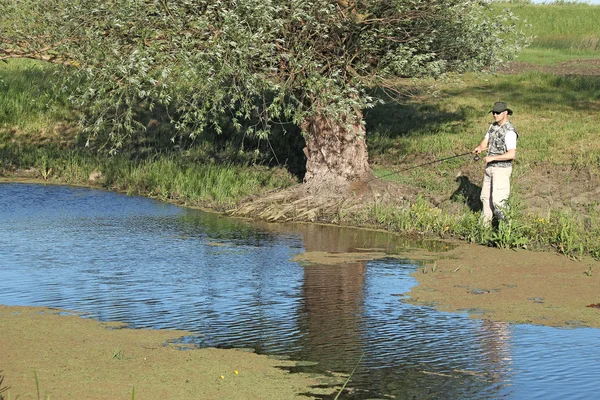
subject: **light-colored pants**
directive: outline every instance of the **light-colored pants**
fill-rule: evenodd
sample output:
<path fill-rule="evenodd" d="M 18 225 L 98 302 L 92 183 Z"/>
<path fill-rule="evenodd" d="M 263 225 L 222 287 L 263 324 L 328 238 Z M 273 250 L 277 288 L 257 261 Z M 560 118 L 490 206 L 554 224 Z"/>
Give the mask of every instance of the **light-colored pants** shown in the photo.
<path fill-rule="evenodd" d="M 484 223 L 491 223 L 494 213 L 499 213 L 505 205 L 506 201 L 510 194 L 510 179 L 512 172 L 512 167 L 506 167 L 488 166 L 485 170 L 483 183 L 480 198 L 483 204 L 483 219 Z"/>

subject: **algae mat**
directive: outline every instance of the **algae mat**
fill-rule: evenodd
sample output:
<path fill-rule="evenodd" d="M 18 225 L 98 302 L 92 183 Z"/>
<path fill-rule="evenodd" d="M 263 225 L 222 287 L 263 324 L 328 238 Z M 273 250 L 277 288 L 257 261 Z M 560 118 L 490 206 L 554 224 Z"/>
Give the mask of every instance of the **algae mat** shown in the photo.
<path fill-rule="evenodd" d="M 0 376 L 5 376 L 0 388 L 6 388 L 0 397 L 23 400 L 40 398 L 56 400 L 63 399 L 207 399 L 274 399 L 314 398 L 334 392 L 334 388 L 324 384 L 317 376 L 289 372 L 284 368 L 295 366 L 296 362 L 274 359 L 241 350 L 205 349 L 183 350 L 168 342 L 190 333 L 182 331 L 126 329 L 116 324 L 108 324 L 43 308 L 0 306 Z"/>
<path fill-rule="evenodd" d="M 600 262 L 592 259 L 574 260 L 555 253 L 487 248 L 482 246 L 462 244 L 447 252 L 444 257 L 428 263 L 413 274 L 419 282 L 408 294 L 410 303 L 431 305 L 443 311 L 466 311 L 475 317 L 513 323 L 526 323 L 553 326 L 579 326 L 600 327 L 600 308 L 596 308 L 600 300 Z"/>

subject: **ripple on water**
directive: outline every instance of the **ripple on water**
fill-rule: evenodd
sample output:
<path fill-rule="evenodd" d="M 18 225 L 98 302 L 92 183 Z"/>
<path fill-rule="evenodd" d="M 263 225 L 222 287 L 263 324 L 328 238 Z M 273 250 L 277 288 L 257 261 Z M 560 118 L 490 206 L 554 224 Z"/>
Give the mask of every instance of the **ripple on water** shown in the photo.
<path fill-rule="evenodd" d="M 393 396 L 400 398 L 481 399 L 511 398 L 584 399 L 595 397 L 600 361 L 600 335 L 597 329 L 563 329 L 499 323 L 471 319 L 465 314 L 447 313 L 403 303 L 399 294 L 407 293 L 416 281 L 409 275 L 417 266 L 410 261 L 393 259 L 348 262 L 336 265 L 301 265 L 290 260 L 300 251 L 321 245 L 338 251 L 350 239 L 359 238 L 353 248 L 386 248 L 379 243 L 369 244 L 365 233 L 337 233 L 333 227 L 312 227 L 309 235 L 296 227 L 275 232 L 239 221 L 164 204 L 152 200 L 78 188 L 4 184 L 0 186 L 0 262 L 0 303 L 10 305 L 41 305 L 77 311 L 101 320 L 126 322 L 131 327 L 161 329 L 183 329 L 194 333 L 187 343 L 205 346 L 251 348 L 259 352 L 315 362 L 298 369 L 349 372 L 365 354 L 350 384 L 357 391 L 347 399 Z"/>

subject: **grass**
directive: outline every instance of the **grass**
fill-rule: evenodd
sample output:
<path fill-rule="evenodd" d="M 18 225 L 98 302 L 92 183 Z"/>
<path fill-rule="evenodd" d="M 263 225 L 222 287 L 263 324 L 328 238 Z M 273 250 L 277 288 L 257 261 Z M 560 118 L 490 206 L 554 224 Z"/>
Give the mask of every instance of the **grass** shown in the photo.
<path fill-rule="evenodd" d="M 40 387 L 37 372 L 34 368 L 34 376 L 36 385 L 37 399 L 39 400 L 43 398 L 41 397 L 40 396 Z M 44 393 L 43 400 L 50 400 L 50 396 Z"/>
<path fill-rule="evenodd" d="M 514 200 L 506 221 L 500 221 L 493 227 L 482 223 L 479 214 L 471 211 L 464 205 L 458 212 L 432 206 L 430 202 L 421 197 L 407 208 L 375 206 L 360 213 L 346 216 L 343 222 L 353 225 L 374 226 L 395 232 L 441 237 L 457 237 L 468 242 L 503 248 L 552 249 L 571 258 L 577 259 L 585 255 L 590 255 L 596 258 L 600 257 L 600 228 L 590 225 L 589 218 L 580 218 L 575 214 L 563 211 L 552 211 L 544 218 L 534 214 L 520 214 L 518 205 L 514 205 Z"/>
<path fill-rule="evenodd" d="M 523 198 L 527 189 L 518 183 L 539 170 L 570 170 L 583 176 L 597 176 L 600 165 L 600 143 L 597 139 L 597 128 L 600 124 L 600 78 L 596 76 L 569 76 L 531 71 L 512 75 L 490 74 L 469 74 L 440 81 L 427 81 L 408 89 L 416 95 L 400 103 L 383 104 L 366 112 L 367 139 L 374 175 L 416 188 L 423 196 L 405 209 L 389 208 L 380 205 L 361 212 L 336 216 L 341 223 L 382 227 L 391 231 L 457 237 L 472 242 L 501 247 L 553 248 L 573 258 L 588 254 L 600 259 L 600 231 L 593 222 L 600 217 L 599 203 L 585 204 L 585 211 L 565 208 L 545 211 L 543 215 L 520 213 L 518 204 L 508 223 L 499 223 L 495 230 L 480 224 L 478 211 L 477 184 L 456 176 L 458 171 L 479 168 L 469 157 L 459 157 L 417 168 L 411 167 L 468 152 L 480 141 L 490 122 L 488 111 L 495 100 L 507 101 L 515 113 L 512 118 L 520 134 L 519 153 L 514 172 L 514 198 Z M 148 147 L 110 157 L 96 149 L 85 148 L 75 123 L 76 115 L 68 106 L 65 95 L 55 91 L 53 83 L 57 78 L 54 67 L 27 61 L 11 61 L 0 68 L 0 173 L 9 174 L 16 170 L 32 170 L 42 180 L 87 185 L 90 174 L 99 172 L 103 185 L 111 189 L 149 196 L 176 203 L 224 210 L 233 207 L 240 199 L 296 184 L 298 180 L 282 167 L 270 168 L 266 152 L 256 143 L 250 144 L 223 135 L 200 140 L 185 150 Z M 599 59 L 597 22 L 600 18 L 600 7 L 578 4 L 541 5 L 513 2 L 493 5 L 499 12 L 507 6 L 529 24 L 523 26 L 534 38 L 531 46 L 520 55 L 519 60 L 546 66 L 577 59 Z M 443 207 L 434 206 L 424 198 L 453 199 Z M 284 146 L 290 135 L 268 144 Z M 402 173 L 391 173 L 410 168 Z"/>
<path fill-rule="evenodd" d="M 60 182 L 70 184 L 89 184 L 90 174 L 99 173 L 103 185 L 114 190 L 143 195 L 190 206 L 208 207 L 224 210 L 232 207 L 243 198 L 277 188 L 286 187 L 296 183 L 296 179 L 284 169 L 230 164 L 213 164 L 197 158 L 180 154 L 159 155 L 149 158 L 133 160 L 126 155 L 108 157 L 79 149 L 66 150 L 53 146 L 33 146 L 15 145 L 8 139 L 8 144 L 0 145 L 0 156 L 10 169 L 34 171 L 33 175 L 50 182 Z"/>
<path fill-rule="evenodd" d="M 11 400 L 11 395 L 8 387 L 3 387 L 2 384 L 4 379 L 4 375 L 2 375 L 2 371 L 0 369 L 0 400 Z M 50 400 L 50 395 L 46 394 L 41 398 L 39 379 L 38 378 L 37 372 L 34 368 L 34 378 L 36 387 L 37 399 L 39 400 L 43 399 L 44 400 Z M 15 399 L 19 399 L 19 396 L 16 396 Z M 7 393 L 5 398 L 4 393 Z"/>
<path fill-rule="evenodd" d="M 550 48 L 542 48 L 528 47 L 521 52 L 517 59 L 519 61 L 527 62 L 538 65 L 550 66 L 576 60 L 589 60 L 598 59 L 599 57 L 598 51 L 586 50 L 566 50 Z"/>
<path fill-rule="evenodd" d="M 3 386 L 4 379 L 4 375 L 2 374 L 2 370 L 0 370 L 0 400 L 4 400 L 4 396 L 3 393 L 6 393 L 9 389 L 9 387 Z"/>
<path fill-rule="evenodd" d="M 527 23 L 524 27 L 529 35 L 533 36 L 532 47 L 565 50 L 592 51 L 600 49 L 600 33 L 597 27 L 597 22 L 600 18 L 600 7 L 581 3 L 563 3 L 550 4 L 509 4 L 508 7 L 522 20 Z"/>
<path fill-rule="evenodd" d="M 68 106 L 68 99 L 66 94 L 55 89 L 54 83 L 57 82 L 56 69 L 50 65 L 41 64 L 32 60 L 20 60 L 0 63 L 0 124 L 24 132 L 39 132 L 48 133 L 49 129 L 53 129 L 58 124 L 71 123 L 74 119 L 73 112 Z"/>
<path fill-rule="evenodd" d="M 112 359 L 123 360 L 124 356 L 124 351 L 119 347 L 118 347 L 113 351 L 112 358 Z"/>
<path fill-rule="evenodd" d="M 600 47 L 600 32 L 597 27 L 597 22 L 600 18 L 600 6 L 591 5 L 574 2 L 557 2 L 550 4 L 533 4 L 520 1 L 494 4 L 493 10 L 500 12 L 507 7 L 523 21 L 522 28 L 532 39 L 532 44 L 519 55 L 519 61 L 529 62 L 542 65 L 554 65 L 558 63 L 578 59 L 598 59 Z"/>
<path fill-rule="evenodd" d="M 512 118 L 520 134 L 520 154 L 532 164 L 546 162 L 556 165 L 573 165 L 579 168 L 596 167 L 600 147 L 595 139 L 599 117 L 595 111 L 600 109 L 600 79 L 595 76 L 560 76 L 535 72 L 527 72 L 517 75 L 470 75 L 459 81 L 445 81 L 437 84 L 437 96 L 409 101 L 401 105 L 391 103 L 370 110 L 367 116 L 368 143 L 371 154 L 378 161 L 397 164 L 407 160 L 412 162 L 411 154 L 428 154 L 435 158 L 441 158 L 471 150 L 480 141 L 490 122 L 487 112 L 495 99 L 505 99 L 516 112 Z M 462 160 L 455 160 L 440 166 L 456 167 Z M 552 124 L 552 134 L 547 131 L 550 120 Z M 557 148 L 563 149 L 560 153 L 550 153 Z M 583 157 L 581 149 L 586 149 Z"/>

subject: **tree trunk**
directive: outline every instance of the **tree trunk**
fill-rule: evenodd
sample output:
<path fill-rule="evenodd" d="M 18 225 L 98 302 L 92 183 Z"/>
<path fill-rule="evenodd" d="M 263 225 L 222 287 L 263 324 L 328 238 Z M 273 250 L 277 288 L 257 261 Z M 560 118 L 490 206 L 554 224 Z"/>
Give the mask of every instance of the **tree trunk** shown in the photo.
<path fill-rule="evenodd" d="M 335 191 L 340 192 L 348 189 L 350 183 L 371 178 L 365 134 L 365 126 L 361 123 L 346 124 L 342 121 L 336 121 L 319 115 L 307 119 L 302 126 L 307 135 L 304 151 L 307 158 L 306 173 L 304 180 L 305 184 L 311 192 Z M 362 120 L 361 113 L 356 120 Z"/>

